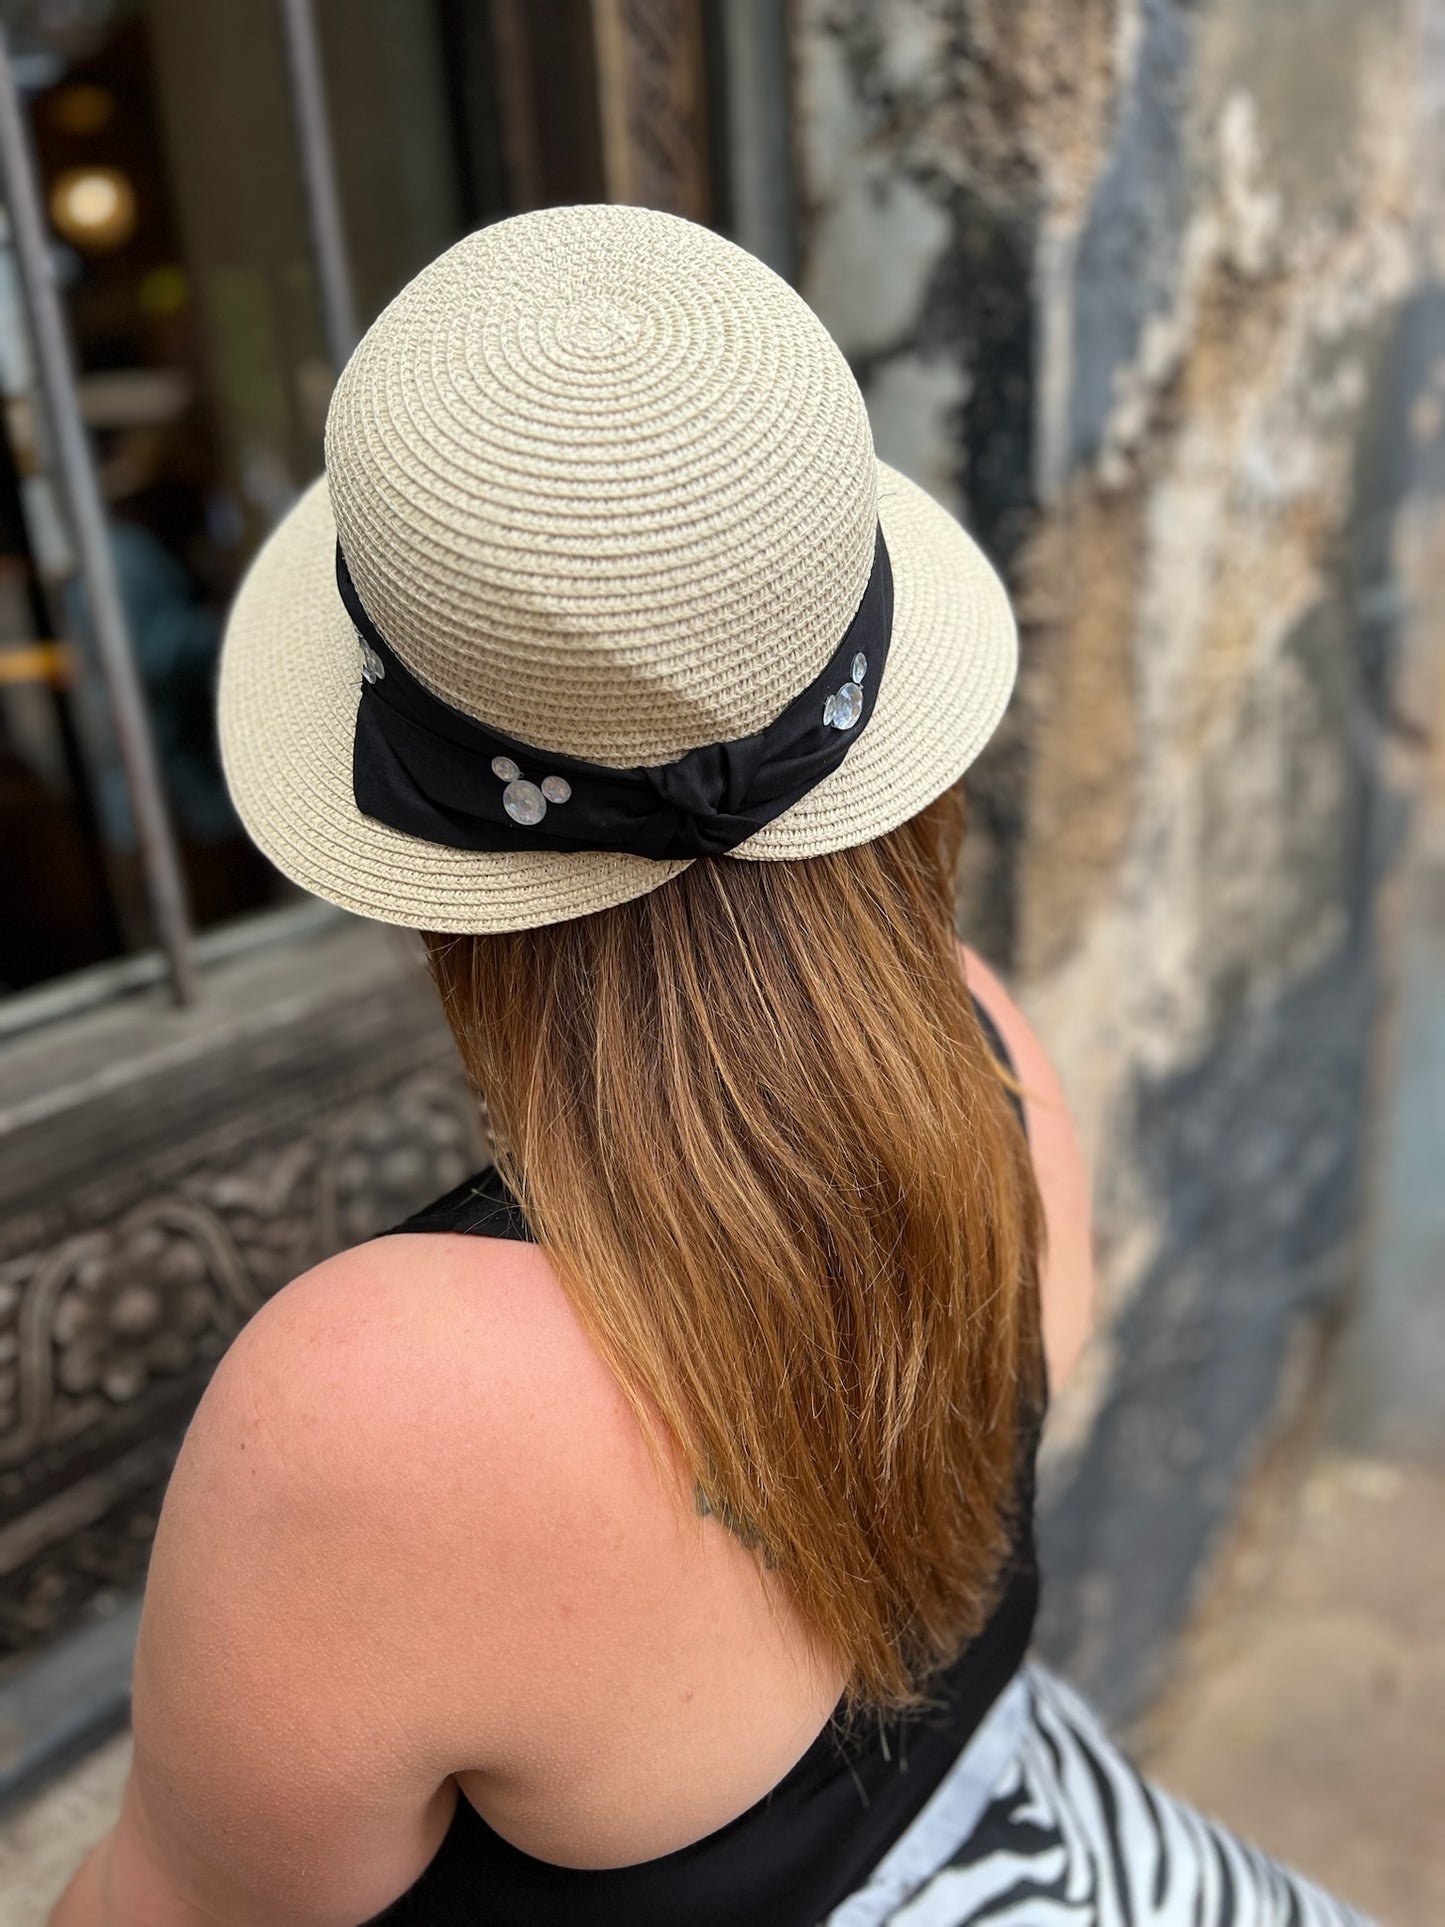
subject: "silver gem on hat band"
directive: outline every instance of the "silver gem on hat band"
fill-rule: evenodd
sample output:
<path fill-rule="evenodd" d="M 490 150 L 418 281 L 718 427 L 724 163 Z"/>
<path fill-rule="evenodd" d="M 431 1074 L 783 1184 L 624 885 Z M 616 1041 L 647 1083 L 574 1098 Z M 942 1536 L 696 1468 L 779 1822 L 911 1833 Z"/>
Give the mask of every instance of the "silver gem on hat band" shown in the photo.
<path fill-rule="evenodd" d="M 561 804 L 569 800 L 572 793 L 570 783 L 558 775 L 546 775 L 539 786 L 522 777 L 519 765 L 509 756 L 497 756 L 492 759 L 491 768 L 494 774 L 506 784 L 502 799 L 503 807 L 510 818 L 521 826 L 530 827 L 540 823 L 547 813 L 548 803 Z"/>
<path fill-rule="evenodd" d="M 863 709 L 863 691 L 861 686 L 867 671 L 867 658 L 861 651 L 854 655 L 851 666 L 852 678 L 837 691 L 829 694 L 824 703 L 823 724 L 844 731 L 852 729 L 860 719 Z"/>
<path fill-rule="evenodd" d="M 694 747 L 664 765 L 632 767 L 598 763 L 509 737 L 470 712 L 457 709 L 423 683 L 377 628 L 361 601 L 338 543 L 337 584 L 347 614 L 382 668 L 374 680 L 364 669 L 351 756 L 353 796 L 361 814 L 406 835 L 444 847 L 468 850 L 605 851 L 668 862 L 729 853 L 812 791 L 838 767 L 871 718 L 884 675 L 892 628 L 893 580 L 881 527 L 875 533 L 873 565 L 850 623 L 828 658 L 780 712 L 749 734 Z"/>

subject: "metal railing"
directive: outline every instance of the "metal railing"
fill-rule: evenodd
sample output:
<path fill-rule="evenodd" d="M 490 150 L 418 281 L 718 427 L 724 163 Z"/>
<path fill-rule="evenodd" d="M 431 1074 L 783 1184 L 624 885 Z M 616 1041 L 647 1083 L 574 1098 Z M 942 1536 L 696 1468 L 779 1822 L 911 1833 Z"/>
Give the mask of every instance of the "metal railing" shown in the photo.
<path fill-rule="evenodd" d="M 0 184 L 8 214 L 53 457 L 70 521 L 91 635 L 110 704 L 117 744 L 134 817 L 149 904 L 178 1003 L 194 1001 L 195 985 L 191 930 L 179 853 L 166 802 L 92 455 L 80 411 L 74 357 L 65 315 L 59 299 L 30 137 L 5 35 L 0 29 Z"/>

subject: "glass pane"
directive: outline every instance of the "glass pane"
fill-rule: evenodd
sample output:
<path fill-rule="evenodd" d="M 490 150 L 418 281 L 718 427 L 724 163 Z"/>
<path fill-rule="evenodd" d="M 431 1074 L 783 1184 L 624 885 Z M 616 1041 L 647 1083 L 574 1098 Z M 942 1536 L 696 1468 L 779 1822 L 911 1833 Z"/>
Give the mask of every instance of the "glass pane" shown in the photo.
<path fill-rule="evenodd" d="M 271 460 L 260 446 L 240 473 L 199 307 L 164 129 L 152 24 L 143 8 L 98 5 L 37 10 L 19 44 L 43 199 L 76 351 L 81 413 L 90 432 L 132 638 L 196 921 L 202 927 L 273 900 L 279 881 L 247 842 L 225 796 L 214 739 L 213 683 L 224 612 L 248 555 L 314 460 L 315 432 L 288 420 L 285 451 Z M 85 641 L 84 596 L 74 574 L 64 517 L 53 509 L 33 382 L 13 382 L 3 463 L 17 477 L 15 526 L 4 530 L 10 590 L 0 621 L 12 645 L 27 626 L 36 636 L 68 638 L 49 688 L 20 676 L 22 653 L 14 649 L 4 717 L 11 779 L 0 796 L 0 836 L 35 885 L 9 927 L 0 976 L 8 990 L 152 941 L 132 806 L 113 738 L 103 686 Z M 252 368 L 252 387 L 266 383 L 265 365 Z M 63 876 L 64 888 L 47 892 L 46 875 Z M 30 667 L 40 676 L 48 667 L 32 650 Z M 43 781 L 49 807 L 35 799 Z"/>

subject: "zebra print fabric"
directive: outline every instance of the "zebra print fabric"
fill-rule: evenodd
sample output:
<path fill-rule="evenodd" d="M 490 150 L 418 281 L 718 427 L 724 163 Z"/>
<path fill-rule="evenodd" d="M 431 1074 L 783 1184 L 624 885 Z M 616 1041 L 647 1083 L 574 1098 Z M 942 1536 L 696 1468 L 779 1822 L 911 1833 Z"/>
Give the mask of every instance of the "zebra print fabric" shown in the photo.
<path fill-rule="evenodd" d="M 1010 1686 L 929 1803 L 877 1868 L 868 1886 L 833 1911 L 824 1927 L 1371 1927 L 1369 1922 L 1143 1780 L 1072 1691 L 1044 1669 L 1028 1665 Z"/>

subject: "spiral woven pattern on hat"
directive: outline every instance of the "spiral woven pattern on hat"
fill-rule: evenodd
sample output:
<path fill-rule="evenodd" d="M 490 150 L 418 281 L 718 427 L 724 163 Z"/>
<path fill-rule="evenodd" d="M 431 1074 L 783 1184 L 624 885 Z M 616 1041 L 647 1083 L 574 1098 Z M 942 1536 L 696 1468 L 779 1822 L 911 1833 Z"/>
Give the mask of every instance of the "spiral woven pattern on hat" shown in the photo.
<path fill-rule="evenodd" d="M 817 674 L 846 629 L 869 577 L 877 515 L 875 462 L 863 400 L 838 348 L 800 298 L 769 269 L 721 237 L 685 221 L 624 206 L 543 211 L 493 226 L 458 243 L 414 280 L 377 319 L 342 376 L 329 413 L 326 448 L 332 507 L 348 564 L 367 611 L 406 663 L 442 698 L 525 742 L 619 767 L 671 760 L 692 747 L 759 729 Z"/>
<path fill-rule="evenodd" d="M 836 770 L 724 859 L 795 860 L 865 842 L 898 826 L 960 777 L 989 738 L 1005 707 L 1016 670 L 1016 632 L 1002 583 L 964 529 L 920 488 L 874 459 L 863 404 L 843 359 L 806 305 L 766 268 L 710 232 L 646 209 L 558 208 L 500 223 L 452 249 L 400 294 L 371 330 L 339 382 L 328 426 L 329 477 L 306 491 L 256 557 L 229 619 L 219 677 L 219 736 L 228 787 L 248 832 L 288 877 L 331 902 L 384 921 L 457 933 L 521 929 L 599 911 L 663 885 L 685 865 L 612 852 L 470 851 L 429 843 L 361 813 L 352 786 L 352 753 L 361 687 L 360 643 L 337 593 L 334 548 L 339 533 L 362 600 L 392 645 L 439 696 L 531 745 L 618 766 L 670 761 L 692 747 L 745 734 L 771 720 L 830 657 L 860 601 L 881 525 L 895 586 L 892 637 L 871 717 Z"/>

